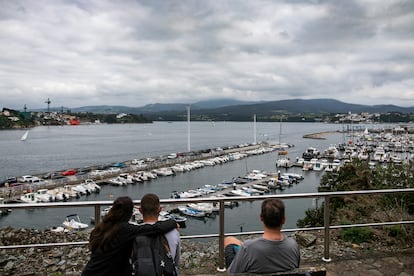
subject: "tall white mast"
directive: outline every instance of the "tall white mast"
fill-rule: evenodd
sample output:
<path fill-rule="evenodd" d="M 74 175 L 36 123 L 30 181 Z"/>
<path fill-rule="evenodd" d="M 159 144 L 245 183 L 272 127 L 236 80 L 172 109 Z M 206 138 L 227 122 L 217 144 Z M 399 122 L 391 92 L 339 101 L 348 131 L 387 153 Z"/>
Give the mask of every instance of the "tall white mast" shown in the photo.
<path fill-rule="evenodd" d="M 190 104 L 187 108 L 187 131 L 188 129 L 187 138 L 188 138 L 187 141 L 187 151 L 189 152 L 191 151 L 190 134 Z"/>
<path fill-rule="evenodd" d="M 258 143 L 257 142 L 256 129 L 256 114 L 254 114 L 254 144 Z"/>

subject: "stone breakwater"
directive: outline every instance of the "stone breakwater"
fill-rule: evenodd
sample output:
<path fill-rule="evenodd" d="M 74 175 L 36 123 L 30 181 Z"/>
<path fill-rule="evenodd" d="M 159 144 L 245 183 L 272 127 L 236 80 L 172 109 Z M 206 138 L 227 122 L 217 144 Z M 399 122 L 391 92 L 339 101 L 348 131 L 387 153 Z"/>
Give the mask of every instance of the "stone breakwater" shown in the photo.
<path fill-rule="evenodd" d="M 0 275 L 79 275 L 89 258 L 90 252 L 86 245 L 79 246 L 69 246 L 43 247 L 7 250 L 3 249 L 0 252 Z M 182 253 L 180 267 L 181 275 L 212 274 L 217 273 L 218 255 L 218 239 L 212 239 L 208 241 L 202 240 L 182 240 Z M 49 243 L 87 241 L 90 232 L 56 233 L 49 230 L 15 229 L 7 227 L 0 229 L 0 245 L 34 244 Z M 402 249 L 390 246 L 365 244 L 357 245 L 342 242 L 333 237 L 331 243 L 331 258 L 343 260 L 364 258 L 364 254 L 372 256 L 373 252 L 397 252 Z M 324 252 L 322 234 L 318 232 L 312 234 L 304 233 L 295 233 L 295 237 L 301 245 L 301 265 L 323 266 L 325 263 L 321 261 Z M 243 239 L 252 238 L 243 235 Z"/>

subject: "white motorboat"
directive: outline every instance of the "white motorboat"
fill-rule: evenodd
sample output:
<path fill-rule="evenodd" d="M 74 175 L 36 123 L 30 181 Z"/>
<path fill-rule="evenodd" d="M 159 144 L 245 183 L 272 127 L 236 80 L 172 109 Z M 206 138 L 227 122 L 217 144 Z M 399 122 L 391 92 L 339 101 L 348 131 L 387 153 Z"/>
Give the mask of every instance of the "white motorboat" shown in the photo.
<path fill-rule="evenodd" d="M 71 187 L 72 189 L 72 190 L 81 195 L 85 195 L 88 194 L 89 191 L 82 185 L 80 184 L 78 185 L 76 185 Z"/>
<path fill-rule="evenodd" d="M 205 212 L 196 210 L 185 206 L 179 206 L 178 209 L 180 212 L 186 215 L 194 217 L 204 217 L 206 216 Z"/>
<path fill-rule="evenodd" d="M 245 191 L 241 189 L 237 189 L 230 191 L 230 193 L 236 196 L 243 196 L 247 197 L 251 196 L 250 194 Z"/>
<path fill-rule="evenodd" d="M 69 230 L 81 230 L 85 229 L 90 225 L 81 222 L 81 221 L 78 215 L 76 214 L 71 214 L 66 217 L 62 224 L 63 227 Z"/>
<path fill-rule="evenodd" d="M 31 192 L 24 194 L 21 196 L 20 195 L 20 200 L 24 203 L 38 203 L 40 202 L 38 198 L 35 195 L 35 193 Z"/>
<path fill-rule="evenodd" d="M 276 162 L 276 166 L 278 167 L 282 167 L 287 168 L 292 166 L 292 164 L 289 158 L 279 158 Z"/>
<path fill-rule="evenodd" d="M 83 182 L 83 186 L 87 188 L 90 192 L 97 193 L 99 193 L 101 189 L 101 187 L 97 184 L 96 183 L 94 180 L 90 179 L 86 179 L 84 183 Z"/>
<path fill-rule="evenodd" d="M 254 184 L 253 183 L 252 188 L 263 191 L 264 192 L 268 192 L 269 190 L 270 189 L 266 186 L 258 184 Z"/>
<path fill-rule="evenodd" d="M 69 199 L 70 197 L 70 196 L 65 190 L 63 187 L 59 187 L 61 188 L 57 188 L 49 190 L 49 194 L 50 192 L 54 197 L 56 202 L 57 201 L 65 201 Z"/>
<path fill-rule="evenodd" d="M 201 211 L 207 214 L 211 214 L 213 211 L 213 204 L 211 203 L 204 203 L 200 202 L 202 203 L 191 203 L 187 204 L 187 207 L 191 208 L 198 211 Z"/>
<path fill-rule="evenodd" d="M 52 193 L 50 193 L 48 189 L 40 189 L 36 191 L 35 196 L 38 200 L 40 202 L 51 202 L 55 201 L 55 198 Z"/>

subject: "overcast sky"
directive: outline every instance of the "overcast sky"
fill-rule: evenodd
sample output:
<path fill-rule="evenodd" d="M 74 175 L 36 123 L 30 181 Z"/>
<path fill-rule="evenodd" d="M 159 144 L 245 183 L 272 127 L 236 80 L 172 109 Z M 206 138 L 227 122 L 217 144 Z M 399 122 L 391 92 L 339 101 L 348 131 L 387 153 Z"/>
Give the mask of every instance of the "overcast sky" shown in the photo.
<path fill-rule="evenodd" d="M 112 105 L 141 106 L 152 103 L 193 103 L 197 101 L 220 98 L 229 98 L 248 101 L 267 101 L 298 98 L 306 99 L 331 98 L 349 103 L 366 104 L 393 104 L 403 106 L 414 106 L 414 1 L 404 0 L 272 1 L 247 0 L 233 1 L 161 1 L 49 0 L 0 0 L 0 107 L 20 109 L 26 104 L 28 108 L 46 108 L 45 101 L 50 98 L 52 107 L 77 107 L 89 105 Z"/>

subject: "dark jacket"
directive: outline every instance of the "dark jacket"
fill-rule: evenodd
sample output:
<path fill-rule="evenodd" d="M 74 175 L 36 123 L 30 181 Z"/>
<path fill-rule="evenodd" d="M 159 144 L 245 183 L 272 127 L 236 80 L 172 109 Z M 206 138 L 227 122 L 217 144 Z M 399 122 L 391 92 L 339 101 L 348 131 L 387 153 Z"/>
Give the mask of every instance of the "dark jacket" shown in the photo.
<path fill-rule="evenodd" d="M 92 252 L 90 259 L 87 264 L 82 273 L 82 276 L 88 276 L 97 275 L 102 276 L 106 275 L 110 276 L 117 275 L 131 275 L 131 267 L 129 263 L 129 257 L 131 256 L 132 246 L 132 242 L 137 235 L 144 234 L 155 234 L 164 233 L 176 228 L 176 224 L 172 219 L 167 221 L 163 221 L 152 225 L 133 225 L 125 222 L 121 224 L 117 233 L 111 242 L 110 249 L 104 252 Z"/>

